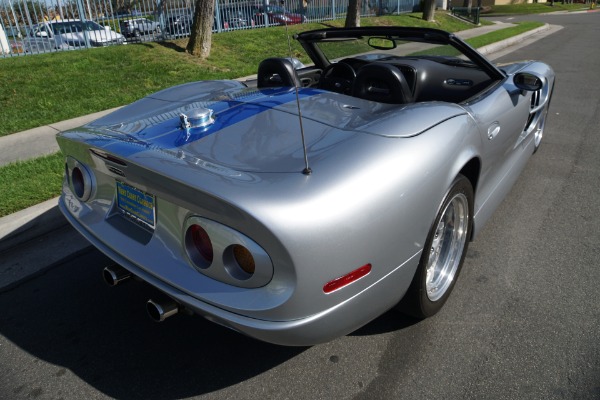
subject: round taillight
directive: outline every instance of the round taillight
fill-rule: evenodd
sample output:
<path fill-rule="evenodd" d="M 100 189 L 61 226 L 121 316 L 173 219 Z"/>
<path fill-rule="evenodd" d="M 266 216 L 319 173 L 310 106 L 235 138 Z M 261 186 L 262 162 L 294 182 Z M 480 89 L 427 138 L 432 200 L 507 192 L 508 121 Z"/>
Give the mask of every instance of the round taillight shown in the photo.
<path fill-rule="evenodd" d="M 244 281 L 253 277 L 256 270 L 256 265 L 254 257 L 250 251 L 245 246 L 238 244 L 234 244 L 227 248 L 224 254 L 224 267 L 228 274 L 233 278 L 239 281 Z"/>
<path fill-rule="evenodd" d="M 74 193 L 78 198 L 82 199 L 85 194 L 85 186 L 84 175 L 79 167 L 74 167 L 71 173 L 71 182 Z"/>
<path fill-rule="evenodd" d="M 190 225 L 186 232 L 186 247 L 188 254 L 195 265 L 201 268 L 205 268 L 209 267 L 213 260 L 213 249 L 211 240 L 204 228 L 197 224 Z"/>
<path fill-rule="evenodd" d="M 81 201 L 87 201 L 92 197 L 95 186 L 95 178 L 85 165 L 69 157 L 67 161 L 66 171 L 70 188 L 73 194 Z"/>
<path fill-rule="evenodd" d="M 254 259 L 252 255 L 248 249 L 240 245 L 233 245 L 233 252 L 234 258 L 239 267 L 245 272 L 250 275 L 254 274 L 255 270 L 255 263 Z"/>

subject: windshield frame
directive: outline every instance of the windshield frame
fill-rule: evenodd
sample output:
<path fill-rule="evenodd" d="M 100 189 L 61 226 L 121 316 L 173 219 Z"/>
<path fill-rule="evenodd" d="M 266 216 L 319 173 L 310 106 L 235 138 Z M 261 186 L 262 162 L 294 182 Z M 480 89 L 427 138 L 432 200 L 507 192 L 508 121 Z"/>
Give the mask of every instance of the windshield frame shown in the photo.
<path fill-rule="evenodd" d="M 316 66 L 324 69 L 340 57 L 330 58 L 323 50 L 323 44 L 332 42 L 349 41 L 354 41 L 370 37 L 385 37 L 400 42 L 411 42 L 435 45 L 448 45 L 456 50 L 459 58 L 466 58 L 479 68 L 487 73 L 492 79 L 501 80 L 505 78 L 505 74 L 480 53 L 452 33 L 436 29 L 409 27 L 360 27 L 356 28 L 331 28 L 308 31 L 297 34 L 295 38 L 300 43 Z M 371 48 L 371 51 L 385 52 L 385 50 Z M 398 43 L 398 47 L 403 45 Z"/>

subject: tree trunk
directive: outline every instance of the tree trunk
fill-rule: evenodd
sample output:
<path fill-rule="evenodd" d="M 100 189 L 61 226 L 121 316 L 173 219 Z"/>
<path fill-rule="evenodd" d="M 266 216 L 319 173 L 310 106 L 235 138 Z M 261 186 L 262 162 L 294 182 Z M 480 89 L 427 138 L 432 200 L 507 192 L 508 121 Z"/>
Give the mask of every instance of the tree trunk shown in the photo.
<path fill-rule="evenodd" d="M 434 0 L 425 0 L 424 3 L 423 8 L 424 6 L 422 19 L 429 22 L 433 22 L 434 20 L 435 9 L 436 1 Z"/>
<path fill-rule="evenodd" d="M 360 16 L 361 0 L 349 0 L 346 18 L 345 23 L 345 27 L 348 28 L 356 27 L 360 27 Z"/>
<path fill-rule="evenodd" d="M 210 55 L 212 35 L 212 30 L 214 19 L 214 0 L 195 0 L 195 9 L 190 37 L 186 49 L 188 53 L 198 56 L 202 59 L 206 58 Z"/>

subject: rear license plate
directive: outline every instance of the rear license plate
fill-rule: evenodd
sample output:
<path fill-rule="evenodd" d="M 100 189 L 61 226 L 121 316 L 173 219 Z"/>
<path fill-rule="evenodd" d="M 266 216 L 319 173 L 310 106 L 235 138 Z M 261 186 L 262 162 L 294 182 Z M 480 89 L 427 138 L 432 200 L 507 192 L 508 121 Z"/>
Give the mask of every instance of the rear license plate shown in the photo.
<path fill-rule="evenodd" d="M 153 229 L 155 228 L 155 220 L 156 216 L 155 209 L 155 199 L 154 195 L 148 193 L 119 181 L 116 182 L 117 194 L 117 206 L 120 212 L 140 223 Z"/>

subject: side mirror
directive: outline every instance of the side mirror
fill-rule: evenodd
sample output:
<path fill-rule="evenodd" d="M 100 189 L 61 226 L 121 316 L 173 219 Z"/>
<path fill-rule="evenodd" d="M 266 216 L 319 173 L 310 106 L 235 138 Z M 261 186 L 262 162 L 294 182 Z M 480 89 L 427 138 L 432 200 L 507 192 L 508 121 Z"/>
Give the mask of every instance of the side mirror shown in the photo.
<path fill-rule="evenodd" d="M 521 90 L 528 91 L 537 91 L 543 88 L 543 82 L 542 78 L 538 77 L 538 76 L 531 73 L 525 72 L 520 72 L 515 75 L 513 80 L 516 87 Z"/>

